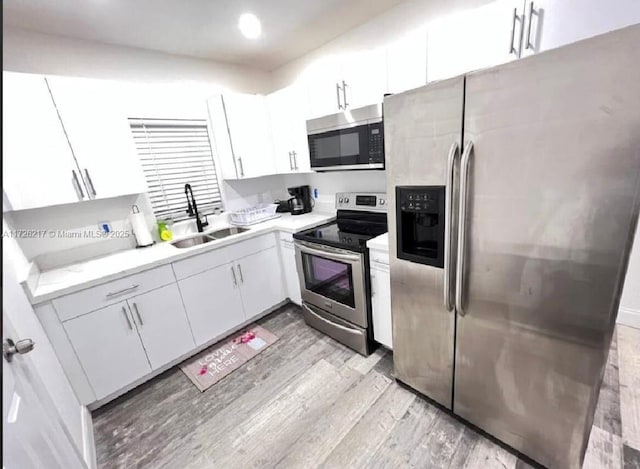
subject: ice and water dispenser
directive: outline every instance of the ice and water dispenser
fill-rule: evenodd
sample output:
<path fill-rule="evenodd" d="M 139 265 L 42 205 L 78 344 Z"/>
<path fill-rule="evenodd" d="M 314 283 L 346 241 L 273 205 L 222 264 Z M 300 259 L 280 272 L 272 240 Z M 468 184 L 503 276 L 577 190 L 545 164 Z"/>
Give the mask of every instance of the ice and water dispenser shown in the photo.
<path fill-rule="evenodd" d="M 444 267 L 445 216 L 445 186 L 396 186 L 396 195 L 397 241 L 397 258 L 442 268 Z"/>

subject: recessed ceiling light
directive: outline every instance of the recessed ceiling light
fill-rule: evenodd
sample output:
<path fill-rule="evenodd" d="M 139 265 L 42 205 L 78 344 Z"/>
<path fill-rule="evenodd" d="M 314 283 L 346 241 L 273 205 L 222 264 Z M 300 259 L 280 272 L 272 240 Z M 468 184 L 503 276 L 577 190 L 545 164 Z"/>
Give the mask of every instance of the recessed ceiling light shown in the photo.
<path fill-rule="evenodd" d="M 243 13 L 239 18 L 238 27 L 244 36 L 249 39 L 253 39 L 258 38 L 261 34 L 261 25 L 260 21 L 254 14 L 250 13 Z"/>

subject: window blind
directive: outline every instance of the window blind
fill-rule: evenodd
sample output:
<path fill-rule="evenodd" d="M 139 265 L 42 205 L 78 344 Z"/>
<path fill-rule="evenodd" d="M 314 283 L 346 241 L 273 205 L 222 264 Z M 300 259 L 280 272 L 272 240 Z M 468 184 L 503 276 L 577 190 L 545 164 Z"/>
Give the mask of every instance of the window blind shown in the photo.
<path fill-rule="evenodd" d="M 222 206 L 221 196 L 206 120 L 202 119 L 187 120 L 183 119 L 150 119 L 130 118 L 129 122 L 138 154 L 146 181 L 150 199 L 154 212 L 159 219 L 171 219 L 175 221 L 188 218 L 186 211 L 187 201 L 184 190 L 185 183 L 190 183 L 198 206 L 198 211 L 204 214 L 210 214 Z"/>

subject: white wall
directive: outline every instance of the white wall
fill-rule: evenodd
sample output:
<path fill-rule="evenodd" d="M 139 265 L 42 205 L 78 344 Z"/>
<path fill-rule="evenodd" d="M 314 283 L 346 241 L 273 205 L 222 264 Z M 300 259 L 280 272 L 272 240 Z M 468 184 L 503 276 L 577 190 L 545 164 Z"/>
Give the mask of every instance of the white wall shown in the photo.
<path fill-rule="evenodd" d="M 618 323 L 629 325 L 640 329 L 640 223 L 638 223 L 635 236 L 635 240 L 629 262 L 623 293 L 621 298 L 618 316 Z"/>
<path fill-rule="evenodd" d="M 121 80 L 131 82 L 171 84 L 180 83 L 213 85 L 241 92 L 258 93 L 265 91 L 270 78 L 269 73 L 246 67 L 140 49 L 66 38 L 18 29 L 4 27 L 3 32 L 3 70 L 33 73 Z"/>

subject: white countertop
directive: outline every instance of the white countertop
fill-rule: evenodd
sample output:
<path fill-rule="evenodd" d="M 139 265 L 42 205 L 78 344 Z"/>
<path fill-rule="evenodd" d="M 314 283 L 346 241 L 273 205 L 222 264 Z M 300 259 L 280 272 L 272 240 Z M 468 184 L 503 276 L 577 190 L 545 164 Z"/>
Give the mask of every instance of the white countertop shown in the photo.
<path fill-rule="evenodd" d="M 368 249 L 378 250 L 387 252 L 389 251 L 388 240 L 388 232 L 383 234 L 366 242 Z"/>
<path fill-rule="evenodd" d="M 36 288 L 32 290 L 23 282 L 32 304 L 42 303 L 51 299 L 109 281 L 196 255 L 270 232 L 282 231 L 294 233 L 335 219 L 335 213 L 312 213 L 293 216 L 287 213 L 278 218 L 248 227 L 249 231 L 219 240 L 188 248 L 178 248 L 166 242 L 160 243 L 146 248 L 132 249 L 115 253 L 111 255 L 93 259 L 52 270 L 40 272 L 36 284 Z M 204 233 L 210 232 L 229 226 L 229 224 L 211 226 Z M 190 237 L 198 233 L 192 233 L 186 236 L 176 237 L 173 241 Z"/>

